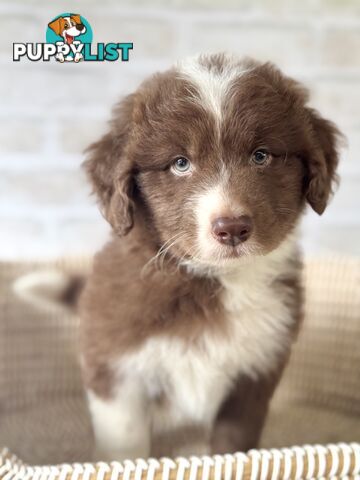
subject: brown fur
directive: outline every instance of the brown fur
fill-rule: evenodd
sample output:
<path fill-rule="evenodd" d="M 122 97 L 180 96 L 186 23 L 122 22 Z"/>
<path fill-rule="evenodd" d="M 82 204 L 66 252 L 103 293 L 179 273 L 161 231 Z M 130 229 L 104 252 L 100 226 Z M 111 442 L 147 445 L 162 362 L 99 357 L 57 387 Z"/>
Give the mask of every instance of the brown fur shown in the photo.
<path fill-rule="evenodd" d="M 215 423 L 211 438 L 211 442 L 212 452 L 219 454 L 225 454 L 229 452 L 243 451 L 247 451 L 257 446 L 260 438 L 261 432 L 265 422 L 270 400 L 279 381 L 287 359 L 284 359 L 283 363 L 277 371 L 267 377 L 256 380 L 243 376 L 235 383 L 232 391 L 222 406 Z"/>
<path fill-rule="evenodd" d="M 214 115 L 193 98 L 199 96 L 196 87 L 175 69 L 153 76 L 116 107 L 108 134 L 90 147 L 85 167 L 99 201 L 103 214 L 113 227 L 115 235 L 110 242 L 96 257 L 93 273 L 87 284 L 81 303 L 81 328 L 87 387 L 104 397 L 111 395 L 113 380 L 109 367 L 112 361 L 130 350 L 139 349 L 147 338 L 161 334 L 179 337 L 194 345 L 206 329 L 211 329 L 218 335 L 226 335 L 227 324 L 220 298 L 221 288 L 216 278 L 197 276 L 178 265 L 179 259 L 191 258 L 195 244 L 196 222 L 189 199 L 201 189 L 204 181 L 209 183 L 219 174 L 219 157 L 231 173 L 230 197 L 245 206 L 255 225 L 254 235 L 263 255 L 271 251 L 292 231 L 304 209 L 306 200 L 319 215 L 324 211 L 336 176 L 338 129 L 307 106 L 307 92 L 295 81 L 286 77 L 274 66 L 245 60 L 251 70 L 234 81 L 225 106 L 219 141 Z M 268 403 L 286 361 L 287 356 L 272 375 L 257 382 L 241 377 L 220 413 L 216 429 L 222 444 L 214 440 L 214 450 L 219 452 L 256 446 Z M 279 279 L 273 289 L 287 289 L 296 329 L 301 318 L 300 269 L 298 264 L 292 277 Z M 172 175 L 169 169 L 172 161 L 178 155 L 184 155 L 196 163 L 196 171 L 186 182 Z M 179 233 L 185 234 L 170 250 L 161 270 L 146 266 L 163 244 Z M 254 166 L 249 160 L 254 150 L 264 146 L 272 153 L 266 166 Z M 206 67 L 222 73 L 227 59 L 221 55 L 201 59 Z"/>

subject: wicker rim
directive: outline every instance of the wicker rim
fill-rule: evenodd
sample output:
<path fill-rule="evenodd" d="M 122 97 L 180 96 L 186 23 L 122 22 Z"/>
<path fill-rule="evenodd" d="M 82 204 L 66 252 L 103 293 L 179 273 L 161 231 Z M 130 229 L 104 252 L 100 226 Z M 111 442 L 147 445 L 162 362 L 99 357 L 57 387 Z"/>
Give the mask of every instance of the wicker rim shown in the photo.
<path fill-rule="evenodd" d="M 0 480 L 7 480 L 129 480 L 255 480 L 345 478 L 352 478 L 360 480 L 360 443 L 340 443 L 325 446 L 319 445 L 266 450 L 250 450 L 247 454 L 243 453 L 209 456 L 171 459 L 167 458 L 130 461 L 105 463 L 63 464 L 55 466 L 29 466 L 23 463 L 5 448 L 0 454 Z"/>

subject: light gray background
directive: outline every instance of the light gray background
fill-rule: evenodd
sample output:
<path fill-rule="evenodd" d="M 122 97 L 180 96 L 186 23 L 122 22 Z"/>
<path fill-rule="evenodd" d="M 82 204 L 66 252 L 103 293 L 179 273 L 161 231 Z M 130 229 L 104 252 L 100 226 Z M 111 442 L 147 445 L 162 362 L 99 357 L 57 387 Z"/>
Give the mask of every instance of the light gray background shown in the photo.
<path fill-rule="evenodd" d="M 91 253 L 103 243 L 108 233 L 108 228 L 98 212 L 80 169 L 83 148 L 104 132 L 112 104 L 123 95 L 133 90 L 146 75 L 167 67 L 178 58 L 200 52 L 229 51 L 275 62 L 286 72 L 305 82 L 312 90 L 312 104 L 338 124 L 348 138 L 349 148 L 343 152 L 340 172 L 342 179 L 340 188 L 330 207 L 321 218 L 310 212 L 305 218 L 303 230 L 303 244 L 306 252 L 326 254 L 332 252 L 360 255 L 360 164 L 358 156 L 360 145 L 360 3 L 356 0 L 173 0 L 139 1 L 93 0 L 60 1 L 30 0 L 0 1 L 0 258 L 50 257 L 66 254 Z M 84 15 L 93 27 L 95 42 L 135 42 L 129 62 L 68 64 L 19 62 L 12 63 L 12 42 L 44 42 L 47 23 L 55 16 L 67 10 Z"/>

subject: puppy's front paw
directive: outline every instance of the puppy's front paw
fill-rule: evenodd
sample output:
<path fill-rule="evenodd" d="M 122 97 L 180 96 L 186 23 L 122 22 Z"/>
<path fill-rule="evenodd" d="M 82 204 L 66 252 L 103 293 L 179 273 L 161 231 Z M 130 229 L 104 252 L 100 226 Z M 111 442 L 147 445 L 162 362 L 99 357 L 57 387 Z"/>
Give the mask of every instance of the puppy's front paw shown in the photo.
<path fill-rule="evenodd" d="M 61 62 L 59 63 L 64 63 L 65 59 L 63 53 L 58 53 L 55 57 L 57 61 Z"/>
<path fill-rule="evenodd" d="M 84 58 L 82 54 L 80 53 L 76 53 L 74 59 L 75 63 L 77 63 L 83 60 Z"/>

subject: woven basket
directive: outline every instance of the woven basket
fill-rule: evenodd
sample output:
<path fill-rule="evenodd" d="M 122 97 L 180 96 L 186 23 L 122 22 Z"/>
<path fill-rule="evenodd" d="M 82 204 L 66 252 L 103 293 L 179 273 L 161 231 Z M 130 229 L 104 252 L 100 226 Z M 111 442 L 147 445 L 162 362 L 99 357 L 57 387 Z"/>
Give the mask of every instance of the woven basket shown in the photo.
<path fill-rule="evenodd" d="M 18 277 L 34 269 L 55 268 L 75 272 L 86 272 L 90 263 L 85 260 L 64 260 L 50 264 L 0 264 L 0 444 L 9 447 L 0 454 L 0 480 L 31 479 L 44 480 L 53 479 L 74 480 L 116 479 L 129 480 L 218 480 L 310 478 L 360 478 L 360 430 L 360 259 L 330 258 L 325 260 L 307 261 L 304 273 L 306 293 L 305 322 L 284 377 L 275 395 L 261 442 L 261 449 L 232 455 L 184 459 L 156 459 L 96 464 L 84 463 L 90 459 L 93 445 L 90 421 L 82 388 L 77 357 L 77 318 L 70 313 L 54 309 L 47 311 L 32 308 L 17 299 L 12 290 L 12 284 Z M 301 447 L 283 448 L 292 445 L 304 445 Z"/>

